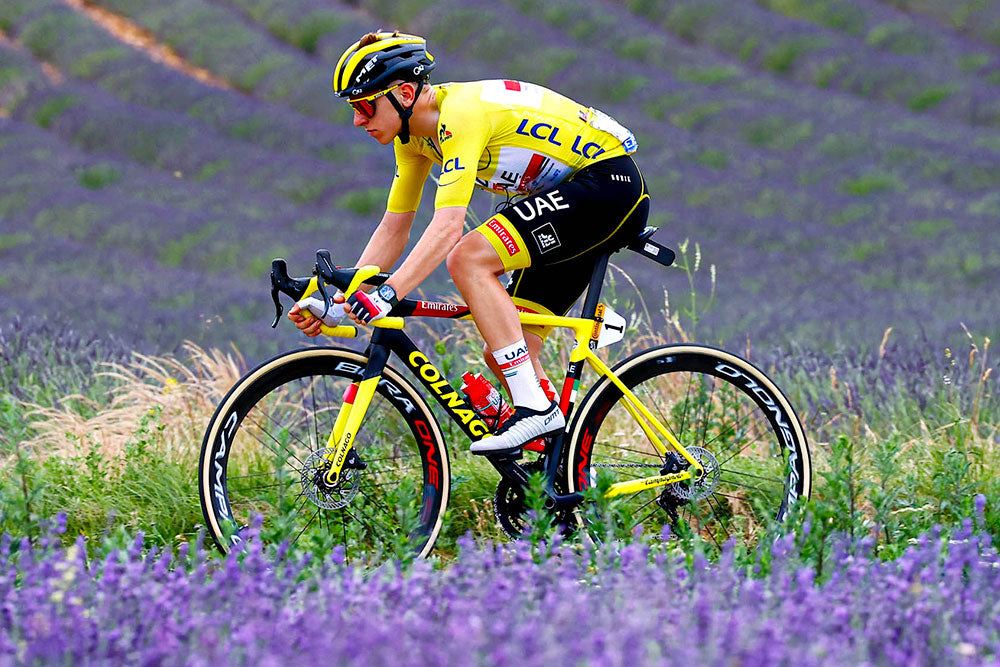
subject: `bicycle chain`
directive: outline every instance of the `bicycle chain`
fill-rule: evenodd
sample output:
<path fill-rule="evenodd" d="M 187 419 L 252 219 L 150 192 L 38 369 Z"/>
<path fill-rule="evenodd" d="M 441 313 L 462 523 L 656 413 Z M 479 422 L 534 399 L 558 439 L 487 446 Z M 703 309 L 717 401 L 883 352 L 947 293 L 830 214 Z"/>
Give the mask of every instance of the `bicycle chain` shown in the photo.
<path fill-rule="evenodd" d="M 593 464 L 592 467 L 601 468 L 650 468 L 648 467 L 657 468 L 662 467 L 662 464 L 631 464 L 624 463 L 620 464 Z"/>

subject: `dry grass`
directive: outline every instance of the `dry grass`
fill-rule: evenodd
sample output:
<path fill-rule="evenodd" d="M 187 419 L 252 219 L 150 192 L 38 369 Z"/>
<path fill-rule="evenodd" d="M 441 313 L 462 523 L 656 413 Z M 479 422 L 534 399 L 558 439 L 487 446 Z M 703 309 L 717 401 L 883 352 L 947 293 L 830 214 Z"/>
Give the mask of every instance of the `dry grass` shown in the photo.
<path fill-rule="evenodd" d="M 34 405 L 28 413 L 36 435 L 25 444 L 42 457 L 57 456 L 69 457 L 84 455 L 96 447 L 114 470 L 116 461 L 121 462 L 128 442 L 143 425 L 143 421 L 159 409 L 160 417 L 153 442 L 164 460 L 178 463 L 191 462 L 197 459 L 204 429 L 221 398 L 242 374 L 245 364 L 238 352 L 226 353 L 215 349 L 207 351 L 188 341 L 184 347 L 187 359 L 182 361 L 172 357 L 159 357 L 136 354 L 133 362 L 127 365 L 106 364 L 108 370 L 103 375 L 114 379 L 118 383 L 107 406 L 103 408 L 80 396 L 65 397 L 60 408 L 50 408 Z M 90 417 L 80 415 L 81 404 L 97 415 Z"/>

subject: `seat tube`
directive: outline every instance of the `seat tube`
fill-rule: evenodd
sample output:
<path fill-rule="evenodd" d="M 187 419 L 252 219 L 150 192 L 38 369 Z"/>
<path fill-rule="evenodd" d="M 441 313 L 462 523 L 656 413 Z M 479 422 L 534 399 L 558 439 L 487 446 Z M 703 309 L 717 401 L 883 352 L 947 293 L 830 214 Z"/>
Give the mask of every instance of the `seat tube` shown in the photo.
<path fill-rule="evenodd" d="M 606 273 L 610 255 L 609 253 L 604 253 L 600 257 L 595 265 L 587 291 L 586 298 L 581 313 L 581 317 L 586 318 L 590 318 L 594 316 L 598 304 L 600 300 L 602 288 Z"/>
<path fill-rule="evenodd" d="M 601 292 L 607 269 L 610 253 L 605 252 L 598 259 L 593 270 L 580 318 L 594 318 L 600 300 Z M 563 387 L 563 393 L 560 399 L 560 409 L 568 416 L 573 407 L 571 398 L 574 394 L 582 373 L 583 360 L 570 362 Z M 558 466 L 562 459 L 565 446 L 566 431 L 554 437 L 546 471 L 548 491 L 552 492 Z"/>

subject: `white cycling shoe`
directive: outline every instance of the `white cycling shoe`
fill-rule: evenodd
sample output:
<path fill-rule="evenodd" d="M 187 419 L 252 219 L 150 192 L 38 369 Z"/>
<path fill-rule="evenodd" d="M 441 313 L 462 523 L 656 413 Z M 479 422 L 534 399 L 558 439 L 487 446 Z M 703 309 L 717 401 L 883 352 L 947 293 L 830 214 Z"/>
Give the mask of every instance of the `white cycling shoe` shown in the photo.
<path fill-rule="evenodd" d="M 516 407 L 514 414 L 492 435 L 472 443 L 470 450 L 473 454 L 488 455 L 514 453 L 527 443 L 544 436 L 554 435 L 565 428 L 565 418 L 557 402 L 553 401 L 548 407 L 542 410 L 534 410 L 524 407 Z"/>

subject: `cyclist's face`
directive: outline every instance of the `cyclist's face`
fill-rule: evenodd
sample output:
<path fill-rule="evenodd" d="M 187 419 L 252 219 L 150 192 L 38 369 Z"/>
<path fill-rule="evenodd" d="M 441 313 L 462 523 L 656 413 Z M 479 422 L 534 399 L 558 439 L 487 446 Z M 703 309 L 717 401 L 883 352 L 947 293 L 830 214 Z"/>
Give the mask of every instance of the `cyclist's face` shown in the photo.
<path fill-rule="evenodd" d="M 401 86 L 398 84 L 369 98 L 351 101 L 354 112 L 353 124 L 357 127 L 362 127 L 375 139 L 381 144 L 386 145 L 391 143 L 401 129 L 401 119 L 390 101 L 384 98 L 390 95 L 394 95 L 401 99 L 405 105 L 412 101 L 412 97 L 408 100 L 406 95 L 399 95 L 400 92 L 413 92 L 406 88 L 395 90 Z"/>

